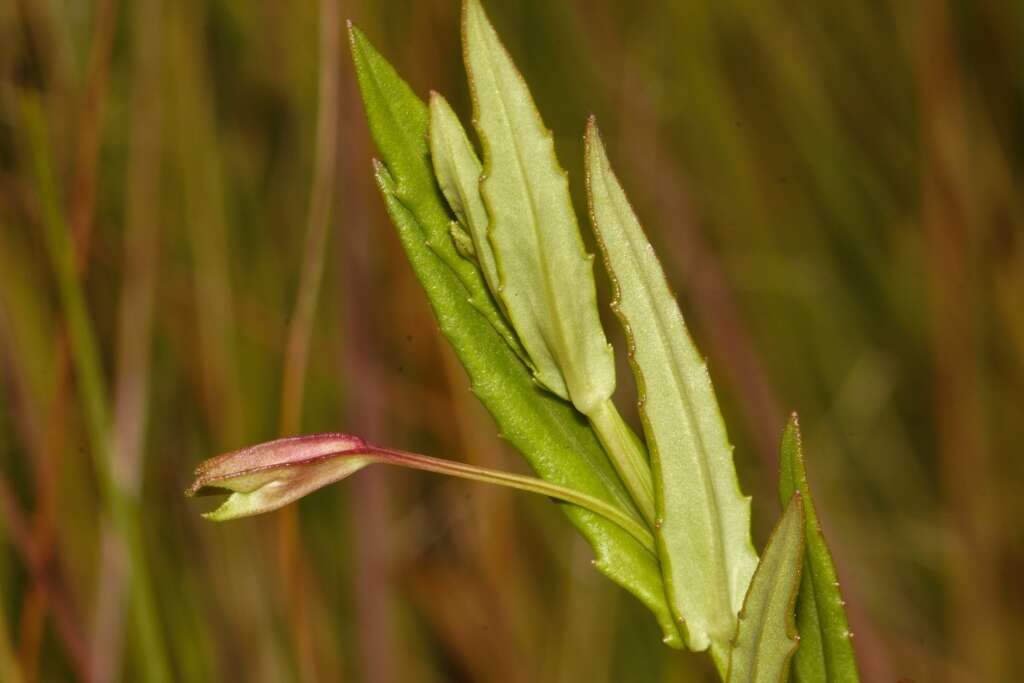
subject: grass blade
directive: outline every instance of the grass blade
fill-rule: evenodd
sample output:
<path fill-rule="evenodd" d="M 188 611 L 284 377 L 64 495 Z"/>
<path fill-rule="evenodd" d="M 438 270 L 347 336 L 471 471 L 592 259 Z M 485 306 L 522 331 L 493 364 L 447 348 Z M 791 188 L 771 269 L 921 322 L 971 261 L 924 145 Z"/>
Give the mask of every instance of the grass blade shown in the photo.
<path fill-rule="evenodd" d="M 586 136 L 586 164 L 590 204 L 595 230 L 616 293 L 613 308 L 624 325 L 631 349 L 630 355 L 639 390 L 639 402 L 656 482 L 659 549 L 664 579 L 672 608 L 684 626 L 691 649 L 704 650 L 711 644 L 721 658 L 736 630 L 736 617 L 758 559 L 750 541 L 750 502 L 740 492 L 729 443 L 705 363 L 691 339 L 661 267 L 611 167 L 593 119 Z"/>
<path fill-rule="evenodd" d="M 818 520 L 806 475 L 798 420 L 794 413 L 787 425 L 782 439 L 780 469 L 780 498 L 787 499 L 798 492 L 803 498 L 804 524 L 807 549 L 797 606 L 797 626 L 801 635 L 801 644 L 793 663 L 795 680 L 803 682 L 821 681 L 849 683 L 860 680 L 848 622 L 834 564 Z"/>
<path fill-rule="evenodd" d="M 102 504 L 127 550 L 130 569 L 133 624 L 137 637 L 138 656 L 149 681 L 167 681 L 171 678 L 145 550 L 139 496 L 119 482 L 113 467 L 107 395 L 94 328 L 74 264 L 74 249 L 70 232 L 58 202 L 58 190 L 51 162 L 49 139 L 40 102 L 30 95 L 23 103 L 23 118 L 42 216 L 44 235 L 66 322 L 83 415 Z"/>
<path fill-rule="evenodd" d="M 786 683 L 790 659 L 800 640 L 794 624 L 793 611 L 799 585 L 804 548 L 803 527 L 803 509 L 800 493 L 795 493 L 767 543 L 763 557 L 752 579 L 740 617 L 737 635 L 732 651 L 727 683 Z"/>

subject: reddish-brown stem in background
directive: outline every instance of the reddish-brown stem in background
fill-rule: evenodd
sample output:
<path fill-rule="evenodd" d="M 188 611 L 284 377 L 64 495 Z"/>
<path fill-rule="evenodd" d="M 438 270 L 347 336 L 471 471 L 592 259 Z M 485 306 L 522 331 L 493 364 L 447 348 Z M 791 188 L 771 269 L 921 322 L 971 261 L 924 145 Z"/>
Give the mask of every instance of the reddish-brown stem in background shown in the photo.
<path fill-rule="evenodd" d="M 52 614 L 57 635 L 62 644 L 70 665 L 78 679 L 87 682 L 93 680 L 90 676 L 85 638 L 79 629 L 80 619 L 73 607 L 74 602 L 67 590 L 63 572 L 48 546 L 38 543 L 33 537 L 24 513 L 20 508 L 14 495 L 4 479 L 0 478 L 0 518 L 4 521 L 5 529 L 33 584 L 40 592 L 46 609 Z M 23 668 L 24 675 L 28 676 L 37 669 L 35 662 L 30 662 L 32 669 Z"/>
<path fill-rule="evenodd" d="M 88 268 L 88 252 L 95 206 L 98 154 L 101 136 L 103 107 L 106 96 L 114 31 L 116 24 L 117 4 L 115 0 L 104 0 L 99 3 L 95 13 L 88 74 L 77 101 L 80 111 L 75 136 L 76 142 L 72 184 L 68 209 L 74 236 L 76 268 L 84 275 Z M 55 463 L 62 445 L 62 434 L 58 431 L 47 431 L 47 436 L 29 450 L 34 453 L 34 474 L 37 502 L 32 521 L 37 556 L 44 559 L 53 557 L 54 548 L 53 512 L 54 488 L 56 484 Z M 30 679 L 37 667 L 38 652 L 42 642 L 43 607 L 47 602 L 52 609 L 54 602 L 45 598 L 45 586 L 37 584 L 26 595 L 22 611 L 20 656 L 25 673 Z M 53 396 L 48 408 L 52 413 L 48 422 L 59 424 L 66 412 L 70 369 L 68 342 L 64 325 L 60 324 L 55 334 L 55 356 L 56 376 Z M 28 14 L 36 19 L 33 25 L 39 28 L 40 18 L 30 10 Z"/>
<path fill-rule="evenodd" d="M 947 502 L 947 516 L 955 537 L 948 555 L 948 579 L 951 590 L 947 619 L 956 656 L 980 680 L 1006 680 L 1013 655 L 1009 632 L 1003 622 L 998 559 L 1000 516 L 995 508 L 994 485 L 978 360 L 980 343 L 975 300 L 978 282 L 972 267 L 973 239 L 977 214 L 969 169 L 973 168 L 971 140 L 973 123 L 969 118 L 965 94 L 966 84 L 958 60 L 958 42 L 952 8 L 944 2 L 922 4 L 909 23 L 917 32 L 912 35 L 924 123 L 924 162 L 921 216 L 929 278 L 934 384 L 932 397 L 941 480 Z"/>
<path fill-rule="evenodd" d="M 134 65 L 132 84 L 132 109 L 134 113 L 129 138 L 129 159 L 126 177 L 125 227 L 123 233 L 123 279 L 120 298 L 117 369 L 112 430 L 113 475 L 124 490 L 136 496 L 140 488 L 149 400 L 150 357 L 154 291 L 156 279 L 159 205 L 161 104 L 160 100 L 161 0 L 141 0 L 134 7 L 133 38 Z M 104 528 L 101 549 L 102 565 L 92 626 L 92 676 L 97 681 L 113 680 L 121 669 L 124 637 L 124 600 L 128 567 L 126 550 L 108 523 Z"/>
<path fill-rule="evenodd" d="M 72 183 L 70 189 L 68 218 L 74 238 L 77 265 L 81 269 L 88 259 L 95 213 L 97 180 L 98 176 L 97 170 L 104 112 L 109 81 L 111 56 L 117 20 L 118 0 L 99 0 L 95 5 L 94 25 L 90 51 L 88 74 L 79 105 L 78 124 Z"/>
<path fill-rule="evenodd" d="M 309 355 L 321 286 L 332 201 L 337 181 L 339 83 L 341 19 L 338 0 L 320 0 L 319 15 L 320 46 L 317 119 L 315 145 L 315 163 L 309 203 L 303 258 L 299 270 L 299 283 L 286 343 L 282 387 L 280 432 L 283 437 L 300 432 Z M 282 511 L 277 521 L 277 558 L 282 589 L 299 667 L 304 681 L 319 679 L 317 662 L 323 660 L 317 654 L 308 616 L 311 606 L 319 604 L 314 573 L 305 558 L 299 536 L 297 512 L 293 506 Z"/>
<path fill-rule="evenodd" d="M 347 398 L 344 414 L 345 424 L 372 440 L 381 440 L 384 430 L 381 415 L 385 408 L 385 395 L 376 376 L 378 364 L 374 331 L 370 322 L 376 318 L 367 294 L 375 288 L 370 265 L 373 245 L 381 241 L 378 237 L 385 228 L 384 219 L 372 220 L 367 202 L 375 195 L 368 170 L 369 146 L 359 96 L 356 91 L 354 75 L 347 70 L 342 92 L 344 126 L 360 131 L 348 140 L 348 147 L 339 167 L 341 184 L 347 191 L 343 197 L 346 228 L 336 242 L 342 322 L 341 375 L 346 387 L 359 387 L 358 398 Z M 393 571 L 390 545 L 388 487 L 385 473 L 371 470 L 355 481 L 349 502 L 348 531 L 355 543 L 355 564 L 351 589 L 354 597 L 358 660 L 362 679 L 389 683 L 398 682 L 402 650 L 395 641 Z"/>
<path fill-rule="evenodd" d="M 48 611 L 53 615 L 58 638 L 76 673 L 84 680 L 88 680 L 86 640 L 80 629 L 76 599 L 64 579 L 65 574 L 54 540 L 55 460 L 58 447 L 63 445 L 62 430 L 44 430 L 39 415 L 34 408 L 44 397 L 34 397 L 20 364 L 14 362 L 16 351 L 8 326 L 7 311 L 0 306 L 0 366 L 10 382 L 12 408 L 19 436 L 32 457 L 32 469 L 36 494 L 36 506 L 30 523 L 5 479 L 0 478 L 0 518 L 6 520 L 7 531 L 31 580 L 22 607 L 21 638 L 19 659 L 23 675 L 29 680 L 36 675 L 44 619 Z M 67 387 L 58 385 L 67 381 L 67 367 L 55 372 L 58 384 L 46 413 L 48 423 L 61 424 L 65 418 L 57 412 L 66 408 Z"/>

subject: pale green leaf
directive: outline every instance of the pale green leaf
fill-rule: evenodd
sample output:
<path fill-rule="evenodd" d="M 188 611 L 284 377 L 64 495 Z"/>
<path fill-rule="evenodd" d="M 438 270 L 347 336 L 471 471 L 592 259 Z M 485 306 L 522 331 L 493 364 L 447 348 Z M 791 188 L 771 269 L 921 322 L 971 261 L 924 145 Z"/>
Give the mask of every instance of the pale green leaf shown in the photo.
<path fill-rule="evenodd" d="M 658 261 L 611 167 L 593 120 L 587 130 L 586 160 L 587 180 L 593 222 L 615 292 L 613 308 L 625 327 L 631 351 L 630 356 L 638 386 L 640 408 L 655 480 L 658 523 L 657 535 L 664 579 L 673 611 L 683 623 L 689 647 L 698 651 L 713 646 L 719 659 L 735 633 L 736 617 L 758 559 L 750 540 L 750 501 L 740 492 L 732 453 L 704 359 L 698 354 Z"/>
<path fill-rule="evenodd" d="M 780 498 L 786 500 L 798 492 L 802 496 L 806 545 L 803 573 L 797 605 L 797 626 L 801 635 L 801 643 L 793 663 L 793 673 L 796 680 L 802 683 L 856 683 L 859 679 L 852 638 L 834 564 L 819 523 L 806 475 L 798 420 L 795 414 L 791 417 L 783 436 L 780 463 Z"/>
<path fill-rule="evenodd" d="M 606 340 L 597 309 L 592 255 L 586 254 L 569 194 L 567 175 L 557 161 L 550 131 L 545 126 L 524 81 L 477 0 L 464 3 L 463 30 L 464 54 L 474 105 L 476 127 L 484 146 L 484 173 L 479 187 L 490 219 L 489 236 L 496 257 L 500 283 L 496 293 L 530 358 L 538 381 L 553 392 L 569 400 L 589 418 L 624 483 L 647 522 L 654 524 L 654 488 L 645 450 L 619 416 L 610 398 L 615 386 L 614 353 Z"/>
<path fill-rule="evenodd" d="M 802 503 L 798 492 L 792 498 L 766 545 L 763 557 L 754 574 L 739 620 L 738 630 L 731 654 L 728 683 L 785 683 L 791 657 L 800 640 L 794 624 L 793 611 L 799 584 L 804 547 Z"/>
<path fill-rule="evenodd" d="M 433 165 L 438 183 L 449 205 L 471 237 L 476 257 L 486 281 L 492 292 L 497 292 L 499 288 L 498 272 L 494 254 L 488 238 L 488 214 L 480 193 L 480 181 L 482 166 L 462 125 L 444 97 L 436 93 L 431 93 L 429 106 L 430 110 L 430 146 Z"/>
<path fill-rule="evenodd" d="M 597 308 L 592 256 L 586 253 L 570 198 L 567 177 L 557 160 L 550 131 L 545 127 L 526 85 L 477 0 L 469 0 L 464 4 L 463 29 L 464 55 L 474 106 L 476 127 L 483 145 L 485 167 L 480 189 L 490 217 L 489 236 L 496 256 L 500 283 L 498 294 L 535 367 L 538 381 L 559 396 L 570 399 L 585 415 L 610 398 L 615 386 L 614 355 L 601 327 Z"/>
<path fill-rule="evenodd" d="M 419 185 L 421 195 L 403 202 L 399 196 L 395 168 L 414 178 L 433 174 L 427 157 L 407 157 L 407 140 L 425 139 L 427 129 L 426 107 L 357 30 L 352 29 L 352 47 L 371 130 L 388 168 L 378 167 L 377 182 L 408 259 L 425 290 L 441 329 L 468 372 L 473 391 L 493 416 L 504 437 L 525 456 L 535 471 L 545 480 L 574 489 L 629 511 L 633 507 L 593 432 L 572 407 L 535 386 L 528 369 L 477 309 L 469 304 L 467 290 L 461 279 L 427 244 L 428 231 L 447 230 L 448 220 L 437 186 Z M 586 510 L 567 506 L 565 512 L 595 549 L 597 569 L 640 599 L 656 616 L 667 644 L 681 648 L 681 638 L 668 609 L 656 558 L 617 526 Z"/>

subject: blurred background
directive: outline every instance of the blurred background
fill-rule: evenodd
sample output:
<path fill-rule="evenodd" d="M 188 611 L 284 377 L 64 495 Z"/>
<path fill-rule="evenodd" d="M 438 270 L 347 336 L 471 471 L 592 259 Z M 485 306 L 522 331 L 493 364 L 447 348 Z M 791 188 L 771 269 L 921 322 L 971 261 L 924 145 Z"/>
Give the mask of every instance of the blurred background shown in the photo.
<path fill-rule="evenodd" d="M 285 434 L 342 429 L 396 447 L 524 472 L 524 463 L 501 442 L 438 331 L 371 183 L 371 147 L 347 52 L 344 20 L 351 17 L 419 92 L 443 91 L 468 121 L 455 0 L 277 2 L 248 0 L 5 0 L 0 7 L 0 679 L 4 681 L 714 681 L 707 658 L 665 649 L 650 615 L 590 567 L 591 551 L 550 502 L 423 474 L 373 470 L 265 517 L 217 525 L 199 518 L 209 503 L 182 498 L 193 467 L 207 456 Z M 784 2 L 780 0 L 494 0 L 484 3 L 534 92 L 580 200 L 582 133 L 587 114 L 597 114 L 615 167 L 658 249 L 716 383 L 745 491 L 754 495 L 755 542 L 760 548 L 779 512 L 775 488 L 778 439 L 788 411 L 800 411 L 813 490 L 839 564 L 865 681 L 1011 681 L 1024 679 L 1018 643 L 1024 642 L 1024 197 L 1024 4 L 994 0 Z M 635 418 L 628 368 L 622 364 L 619 403 Z M 616 323 L 606 325 L 623 354 Z"/>

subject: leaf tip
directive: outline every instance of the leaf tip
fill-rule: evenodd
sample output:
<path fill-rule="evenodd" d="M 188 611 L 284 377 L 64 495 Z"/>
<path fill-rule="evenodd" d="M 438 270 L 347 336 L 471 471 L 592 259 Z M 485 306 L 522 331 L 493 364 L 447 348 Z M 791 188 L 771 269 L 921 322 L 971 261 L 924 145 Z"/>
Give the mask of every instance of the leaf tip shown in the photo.
<path fill-rule="evenodd" d="M 591 113 L 588 117 L 585 129 L 585 141 L 589 142 L 593 139 L 600 139 L 600 134 L 595 113 Z"/>
<path fill-rule="evenodd" d="M 797 411 L 792 411 L 789 416 L 785 429 L 787 435 L 793 437 L 797 446 L 801 446 L 801 434 L 800 430 L 799 417 Z"/>
<path fill-rule="evenodd" d="M 346 26 L 351 50 L 358 60 L 358 50 L 366 42 L 366 38 L 360 29 L 355 25 L 351 19 L 346 20 Z"/>

